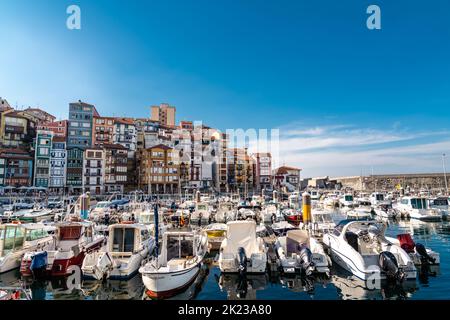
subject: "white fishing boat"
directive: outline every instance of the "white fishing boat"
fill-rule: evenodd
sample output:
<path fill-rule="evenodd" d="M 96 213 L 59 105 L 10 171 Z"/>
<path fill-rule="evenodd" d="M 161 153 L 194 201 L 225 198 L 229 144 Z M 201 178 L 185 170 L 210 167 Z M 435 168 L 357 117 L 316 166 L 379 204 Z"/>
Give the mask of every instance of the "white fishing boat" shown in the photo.
<path fill-rule="evenodd" d="M 309 235 L 308 231 L 304 230 L 292 230 L 287 232 L 286 236 L 278 237 L 275 243 L 275 250 L 280 262 L 281 271 L 284 273 L 303 273 L 309 276 L 315 273 L 321 273 L 329 276 L 330 271 L 329 266 L 330 261 L 326 255 L 322 246 L 319 241 Z"/>
<path fill-rule="evenodd" d="M 163 237 L 161 252 L 158 256 L 151 259 L 142 267 L 138 270 L 142 275 L 142 279 L 145 286 L 147 296 L 158 299 L 171 297 L 189 286 L 198 274 L 206 251 L 206 237 L 197 231 L 189 230 L 172 230 L 166 232 Z"/>
<path fill-rule="evenodd" d="M 439 210 L 435 209 L 430 209 L 426 198 L 420 197 L 415 197 L 407 196 L 402 198 L 395 204 L 394 208 L 398 210 L 402 216 L 405 216 L 410 218 L 419 220 L 424 221 L 442 221 L 442 214 Z"/>
<path fill-rule="evenodd" d="M 373 206 L 373 211 L 375 215 L 381 218 L 387 219 L 391 219 L 396 218 L 398 214 L 397 212 L 398 211 L 394 209 L 391 204 L 385 204 L 381 203 Z"/>
<path fill-rule="evenodd" d="M 227 223 L 227 235 L 221 244 L 219 258 L 219 266 L 221 271 L 227 273 L 239 273 L 243 274 L 248 273 L 265 273 L 267 262 L 267 249 L 263 241 L 256 233 L 256 222 L 252 220 L 245 220 L 243 221 L 233 221 Z"/>
<path fill-rule="evenodd" d="M 443 219 L 447 219 L 449 215 L 450 211 L 450 203 L 448 197 L 444 197 L 440 196 L 442 197 L 437 197 L 428 199 L 430 209 L 435 209 L 439 211 Z"/>
<path fill-rule="evenodd" d="M 391 279 L 397 281 L 401 281 L 405 279 L 415 279 L 417 275 L 417 271 L 411 258 L 400 246 L 393 243 L 386 239 L 385 234 L 386 225 L 378 223 L 375 221 L 353 221 L 345 220 L 340 222 L 332 233 L 328 233 L 323 236 L 323 243 L 331 256 L 333 261 L 359 278 L 363 280 L 376 279 Z"/>
<path fill-rule="evenodd" d="M 377 192 L 373 192 L 370 196 L 369 201 L 370 199 L 371 204 L 374 206 L 382 204 L 392 203 L 391 202 L 387 197 L 385 193 Z"/>
<path fill-rule="evenodd" d="M 331 212 L 327 211 L 323 209 L 316 208 L 311 210 L 311 222 L 312 228 L 315 232 L 322 233 L 326 233 L 332 231 L 335 227 L 336 225 L 333 219 Z"/>
<path fill-rule="evenodd" d="M 23 213 L 19 219 L 24 222 L 39 222 L 44 220 L 53 219 L 54 219 L 56 213 L 52 210 L 54 209 L 42 208 L 32 208 L 34 209 L 25 210 L 27 211 Z"/>
<path fill-rule="evenodd" d="M 84 277 L 99 280 L 104 278 L 111 279 L 128 279 L 137 273 L 142 262 L 146 260 L 150 252 L 152 252 L 155 246 L 155 240 L 150 235 L 148 226 L 141 224 L 127 224 L 123 223 L 109 226 L 109 234 L 106 249 L 87 254 L 83 261 L 82 268 Z"/>
<path fill-rule="evenodd" d="M 356 201 L 354 210 L 356 210 L 360 212 L 363 212 L 371 214 L 372 212 L 372 205 L 370 201 L 366 198 L 358 198 Z"/>
<path fill-rule="evenodd" d="M 20 267 L 21 261 L 24 254 L 37 250 L 39 248 L 44 250 L 50 247 L 53 242 L 53 237 L 47 231 L 48 228 L 44 225 L 40 223 L 21 224 L 15 223 L 9 223 L 5 224 L 0 224 L 0 274 Z"/>
<path fill-rule="evenodd" d="M 339 199 L 340 206 L 345 207 L 353 207 L 354 205 L 354 196 L 351 194 L 347 193 L 347 194 L 342 195 Z"/>
<path fill-rule="evenodd" d="M 201 202 L 196 202 L 195 209 L 190 218 L 190 223 L 194 225 L 206 225 L 210 223 L 211 208 L 209 203 L 200 201 Z"/>

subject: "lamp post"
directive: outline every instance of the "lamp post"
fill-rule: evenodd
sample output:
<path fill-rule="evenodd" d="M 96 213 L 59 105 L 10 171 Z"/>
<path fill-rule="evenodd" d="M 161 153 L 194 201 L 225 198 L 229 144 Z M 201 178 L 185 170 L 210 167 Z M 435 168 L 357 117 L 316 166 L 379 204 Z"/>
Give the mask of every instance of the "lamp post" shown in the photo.
<path fill-rule="evenodd" d="M 445 160 L 446 155 L 445 152 L 442 156 L 443 168 L 444 172 L 445 188 L 445 195 L 448 195 L 448 185 L 446 173 Z"/>

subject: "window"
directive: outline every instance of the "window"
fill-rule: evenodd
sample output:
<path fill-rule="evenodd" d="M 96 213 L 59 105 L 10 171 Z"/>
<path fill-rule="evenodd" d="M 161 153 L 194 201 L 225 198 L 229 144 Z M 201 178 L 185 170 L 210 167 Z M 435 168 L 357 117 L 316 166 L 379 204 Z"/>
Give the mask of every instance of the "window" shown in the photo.
<path fill-rule="evenodd" d="M 49 149 L 47 148 L 40 148 L 39 150 L 39 154 L 42 155 L 49 155 Z"/>

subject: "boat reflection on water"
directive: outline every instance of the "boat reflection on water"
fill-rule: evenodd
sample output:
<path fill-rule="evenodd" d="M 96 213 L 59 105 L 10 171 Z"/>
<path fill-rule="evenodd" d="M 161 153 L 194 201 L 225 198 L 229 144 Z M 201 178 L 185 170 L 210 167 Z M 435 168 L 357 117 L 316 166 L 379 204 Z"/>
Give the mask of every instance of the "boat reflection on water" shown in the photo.
<path fill-rule="evenodd" d="M 432 278 L 436 277 L 440 275 L 440 265 L 431 265 L 425 264 L 417 268 L 418 278 L 418 280 L 421 285 L 428 285 L 429 283 L 429 279 Z"/>
<path fill-rule="evenodd" d="M 369 288 L 366 282 L 354 276 L 350 276 L 346 277 L 333 275 L 331 278 L 331 282 L 336 288 L 339 297 L 344 300 L 402 300 L 411 298 L 413 293 L 417 290 L 417 285 L 415 280 L 404 281 L 403 283 L 399 284 L 382 281 L 380 285 L 380 288 L 374 289 Z"/>
<path fill-rule="evenodd" d="M 249 274 L 245 275 L 233 274 L 221 274 L 217 280 L 220 290 L 227 293 L 227 300 L 257 300 L 257 291 L 265 289 L 267 284 L 267 276 L 264 274 Z"/>
<path fill-rule="evenodd" d="M 330 281 L 330 279 L 325 276 L 321 277 L 317 275 L 315 276 L 298 275 L 294 276 L 282 276 L 278 279 L 283 288 L 287 288 L 290 291 L 300 293 L 306 292 L 312 300 L 314 298 L 315 290 L 316 285 L 320 285 L 325 288 Z"/>
<path fill-rule="evenodd" d="M 205 280 L 208 276 L 209 270 L 208 266 L 205 264 L 201 266 L 201 267 L 199 272 L 192 282 L 184 291 L 176 293 L 175 295 L 164 299 L 166 300 L 190 300 L 195 299 L 204 286 Z M 143 300 L 155 300 L 148 296 L 144 289 L 143 295 L 141 295 Z"/>
<path fill-rule="evenodd" d="M 20 279 L 20 274 L 18 269 L 14 270 L 0 274 L 0 300 L 31 300 L 31 291 L 23 283 Z"/>
<path fill-rule="evenodd" d="M 89 296 L 94 300 L 130 300 L 141 299 L 144 290 L 144 286 L 142 282 L 141 274 L 137 274 L 129 280 L 113 280 L 109 279 L 102 282 L 97 281 L 93 280 L 84 280 L 83 283 L 82 290 L 85 296 Z"/>

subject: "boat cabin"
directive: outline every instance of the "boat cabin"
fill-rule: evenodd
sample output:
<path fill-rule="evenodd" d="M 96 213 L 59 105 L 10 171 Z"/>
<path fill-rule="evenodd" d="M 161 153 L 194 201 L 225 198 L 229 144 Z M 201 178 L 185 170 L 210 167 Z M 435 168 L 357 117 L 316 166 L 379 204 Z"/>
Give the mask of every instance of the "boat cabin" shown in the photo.
<path fill-rule="evenodd" d="M 3 257 L 12 252 L 19 251 L 27 247 L 34 242 L 37 242 L 42 239 L 51 238 L 46 230 L 44 225 L 35 225 L 31 224 L 27 225 L 17 224 L 4 224 L 0 226 L 0 257 Z"/>
<path fill-rule="evenodd" d="M 113 224 L 109 228 L 108 251 L 114 256 L 130 256 L 134 253 L 138 251 L 142 250 L 144 242 L 150 238 L 150 233 L 148 228 L 143 225 L 137 224 Z"/>
<path fill-rule="evenodd" d="M 201 238 L 197 236 L 194 231 L 168 231 L 164 233 L 162 249 L 159 261 L 160 266 L 170 266 L 170 264 L 180 260 L 190 259 L 196 256 L 200 245 Z"/>

